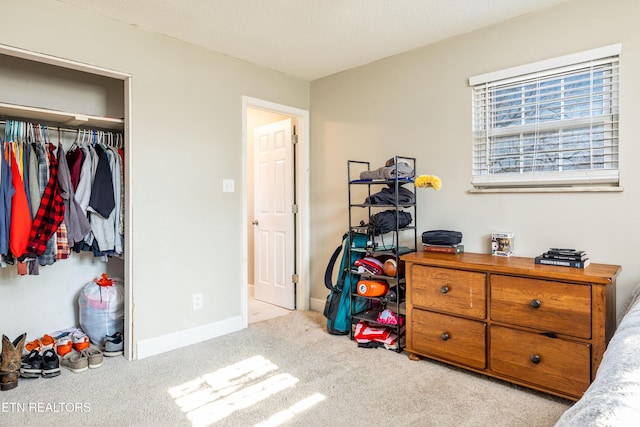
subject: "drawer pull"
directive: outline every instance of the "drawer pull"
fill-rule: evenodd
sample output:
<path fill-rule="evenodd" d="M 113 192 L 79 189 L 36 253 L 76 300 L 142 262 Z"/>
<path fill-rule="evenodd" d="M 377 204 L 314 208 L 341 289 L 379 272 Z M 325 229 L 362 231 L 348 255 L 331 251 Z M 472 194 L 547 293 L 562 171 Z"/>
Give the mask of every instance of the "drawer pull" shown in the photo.
<path fill-rule="evenodd" d="M 534 354 L 530 356 L 530 358 L 531 362 L 535 364 L 539 364 L 541 360 L 540 356 L 536 354 Z"/>
<path fill-rule="evenodd" d="M 441 339 L 444 341 L 447 341 L 449 338 L 449 334 L 447 332 L 443 332 L 441 335 Z"/>
<path fill-rule="evenodd" d="M 532 308 L 537 309 L 541 306 L 541 301 L 538 299 L 533 299 L 532 301 L 531 299 L 530 305 Z"/>
<path fill-rule="evenodd" d="M 444 285 L 440 288 L 440 292 L 444 294 L 446 294 L 450 291 L 449 290 L 448 286 Z"/>

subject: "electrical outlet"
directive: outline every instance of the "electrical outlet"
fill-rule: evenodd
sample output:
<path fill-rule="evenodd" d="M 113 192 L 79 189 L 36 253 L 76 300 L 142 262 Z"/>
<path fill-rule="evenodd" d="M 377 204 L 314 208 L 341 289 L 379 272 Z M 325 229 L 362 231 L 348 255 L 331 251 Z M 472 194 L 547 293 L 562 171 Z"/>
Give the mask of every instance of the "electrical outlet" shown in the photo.
<path fill-rule="evenodd" d="M 197 294 L 193 294 L 192 298 L 193 304 L 193 310 L 200 309 L 203 307 L 203 295 L 200 293 L 195 293 Z"/>

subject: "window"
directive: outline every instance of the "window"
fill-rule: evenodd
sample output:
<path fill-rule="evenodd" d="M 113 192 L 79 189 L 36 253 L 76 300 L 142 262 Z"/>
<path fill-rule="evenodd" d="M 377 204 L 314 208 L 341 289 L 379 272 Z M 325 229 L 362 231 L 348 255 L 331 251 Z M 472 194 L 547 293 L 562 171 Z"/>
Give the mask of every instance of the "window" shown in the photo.
<path fill-rule="evenodd" d="M 469 78 L 473 93 L 473 156 L 472 184 L 477 188 L 573 186 L 618 186 L 618 61 L 620 44 Z"/>

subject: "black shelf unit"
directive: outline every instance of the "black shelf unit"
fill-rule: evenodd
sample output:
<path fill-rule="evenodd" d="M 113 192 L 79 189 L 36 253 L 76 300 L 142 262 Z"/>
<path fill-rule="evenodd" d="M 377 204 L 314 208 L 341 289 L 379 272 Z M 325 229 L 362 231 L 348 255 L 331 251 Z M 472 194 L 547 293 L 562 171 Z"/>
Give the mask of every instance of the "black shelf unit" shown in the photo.
<path fill-rule="evenodd" d="M 356 266 L 349 266 L 350 283 L 355 283 L 361 279 L 387 281 L 390 290 L 395 288 L 395 296 L 363 297 L 357 293 L 357 287 L 351 294 L 351 331 L 350 338 L 354 339 L 355 325 L 362 320 L 373 326 L 384 326 L 390 328 L 398 337 L 398 345 L 395 351 L 399 352 L 403 351 L 405 342 L 404 335 L 405 324 L 390 325 L 377 322 L 378 314 L 385 309 L 393 311 L 398 318 L 406 316 L 406 292 L 401 291 L 406 288 L 405 278 L 400 266 L 400 255 L 416 251 L 418 240 L 416 223 L 417 209 L 415 197 L 416 189 L 413 178 L 362 180 L 359 174 L 364 171 L 372 172 L 371 163 L 366 161 L 349 160 L 347 169 L 348 177 L 348 216 L 350 232 L 369 233 L 369 218 L 376 213 L 386 210 L 396 210 L 396 223 L 392 232 L 370 237 L 371 245 L 367 244 L 366 248 L 349 248 L 349 260 L 352 251 L 363 252 L 369 256 L 394 259 L 398 267 L 395 276 L 379 275 L 359 272 Z M 386 187 L 394 189 L 392 203 L 366 203 L 367 198 Z M 391 167 L 395 167 L 394 177 L 398 176 L 398 162 L 408 163 L 416 176 L 416 159 L 412 157 L 395 156 Z M 412 222 L 408 226 L 400 227 L 397 212 L 406 211 L 412 214 Z M 412 202 L 401 201 L 399 195 L 400 186 L 413 191 L 414 197 Z M 370 301 L 372 308 L 356 313 L 356 302 L 358 298 L 364 298 Z"/>

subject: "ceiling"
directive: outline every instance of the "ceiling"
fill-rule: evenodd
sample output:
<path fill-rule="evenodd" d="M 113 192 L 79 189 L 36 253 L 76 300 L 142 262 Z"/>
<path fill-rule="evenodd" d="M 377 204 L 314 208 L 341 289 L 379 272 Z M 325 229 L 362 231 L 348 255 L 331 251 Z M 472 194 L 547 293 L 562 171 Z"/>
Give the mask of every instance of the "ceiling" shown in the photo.
<path fill-rule="evenodd" d="M 65 3 L 139 27 L 147 31 L 158 33 L 302 79 L 310 81 L 430 44 L 519 16 L 553 6 L 568 0 L 178 0 L 57 0 Z"/>

